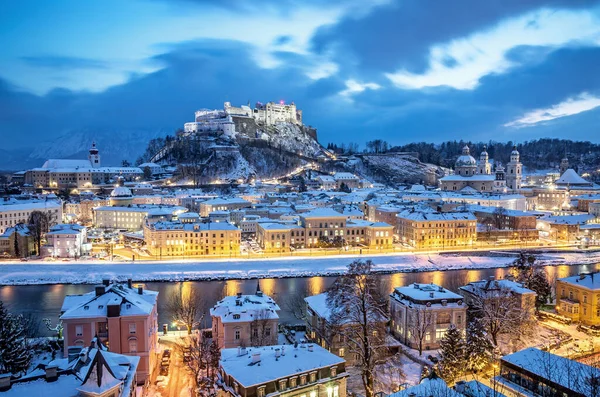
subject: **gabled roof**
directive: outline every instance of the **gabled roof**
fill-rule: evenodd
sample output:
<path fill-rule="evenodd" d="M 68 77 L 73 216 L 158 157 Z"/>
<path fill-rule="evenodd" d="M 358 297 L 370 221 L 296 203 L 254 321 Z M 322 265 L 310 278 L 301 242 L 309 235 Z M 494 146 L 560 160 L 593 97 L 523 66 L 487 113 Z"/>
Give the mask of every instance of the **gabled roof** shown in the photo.
<path fill-rule="evenodd" d="M 592 183 L 584 179 L 578 175 L 576 171 L 572 169 L 567 169 L 563 174 L 555 183 L 557 185 L 592 185 Z"/>

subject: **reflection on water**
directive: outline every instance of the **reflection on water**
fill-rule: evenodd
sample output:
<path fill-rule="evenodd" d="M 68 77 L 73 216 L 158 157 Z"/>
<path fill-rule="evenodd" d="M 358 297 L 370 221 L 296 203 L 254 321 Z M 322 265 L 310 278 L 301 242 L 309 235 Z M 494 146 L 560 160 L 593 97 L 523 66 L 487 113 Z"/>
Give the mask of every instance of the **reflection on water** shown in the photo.
<path fill-rule="evenodd" d="M 0 299 L 12 312 L 33 313 L 41 318 L 49 317 L 54 324 L 59 315 L 64 296 L 68 294 L 80 294 L 92 291 L 94 287 L 90 285 L 40 285 L 36 286 L 8 286 L 0 287 Z M 228 280 L 226 281 L 208 281 L 173 283 L 143 283 L 144 288 L 159 291 L 159 324 L 172 323 L 165 308 L 168 297 L 175 291 L 180 289 L 187 294 L 193 287 L 209 306 L 226 296 L 234 295 L 238 292 L 245 294 L 255 294 L 258 280 Z M 497 279 L 503 279 L 509 272 L 508 268 L 469 270 L 458 270 L 412 273 L 400 273 L 379 275 L 382 285 L 391 292 L 395 287 L 407 285 L 414 282 L 439 284 L 453 291 L 468 283 L 493 276 Z M 280 318 L 282 322 L 297 322 L 285 305 L 286 298 L 292 294 L 314 295 L 325 291 L 334 281 L 334 277 L 307 277 L 309 278 L 265 279 L 260 280 L 260 287 L 263 292 L 273 297 L 281 306 Z M 552 284 L 558 278 L 599 270 L 600 264 L 586 265 L 547 267 L 546 271 Z M 207 319 L 202 326 L 209 326 L 211 322 Z M 45 328 L 41 332 L 49 334 Z M 208 318 L 208 306 L 205 311 Z"/>

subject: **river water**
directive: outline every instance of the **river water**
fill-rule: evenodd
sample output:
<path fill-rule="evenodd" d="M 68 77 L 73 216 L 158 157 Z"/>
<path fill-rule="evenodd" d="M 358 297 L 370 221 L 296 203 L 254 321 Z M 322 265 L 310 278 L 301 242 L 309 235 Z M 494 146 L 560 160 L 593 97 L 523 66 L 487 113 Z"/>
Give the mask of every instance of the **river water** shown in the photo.
<path fill-rule="evenodd" d="M 65 295 L 86 293 L 95 290 L 93 285 L 56 284 L 56 285 L 8 286 L 0 286 L 0 299 L 12 313 L 32 313 L 41 318 L 50 318 L 54 324 L 58 318 Z M 159 292 L 158 310 L 159 314 L 159 324 L 168 324 L 171 320 L 165 309 L 167 298 L 175 289 L 196 289 L 210 306 L 223 297 L 241 292 L 246 295 L 256 292 L 257 280 L 227 280 L 223 281 L 157 282 L 143 283 L 144 288 Z M 497 279 L 504 278 L 509 272 L 509 268 L 499 268 L 495 269 L 469 270 L 455 270 L 409 273 L 382 274 L 378 276 L 390 292 L 396 287 L 410 284 L 414 282 L 439 284 L 455 292 L 461 286 L 469 282 L 485 279 L 493 276 Z M 286 304 L 288 297 L 296 294 L 313 295 L 323 292 L 333 283 L 335 277 L 302 277 L 296 278 L 260 279 L 260 289 L 275 299 L 281 306 L 280 323 L 298 323 Z M 550 266 L 545 269 L 552 284 L 555 279 L 578 274 L 582 272 L 600 271 L 600 264 L 590 265 Z M 51 333 L 41 326 L 39 331 L 43 336 Z M 208 318 L 202 326 L 211 326 Z"/>

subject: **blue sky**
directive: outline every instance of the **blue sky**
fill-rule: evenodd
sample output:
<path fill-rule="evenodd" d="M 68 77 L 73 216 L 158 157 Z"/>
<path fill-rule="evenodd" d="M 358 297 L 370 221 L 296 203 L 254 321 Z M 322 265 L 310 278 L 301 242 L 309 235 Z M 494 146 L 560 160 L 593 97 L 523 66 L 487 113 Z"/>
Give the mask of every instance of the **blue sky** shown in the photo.
<path fill-rule="evenodd" d="M 395 144 L 421 140 L 437 142 L 450 139 L 522 141 L 542 137 L 562 137 L 600 142 L 600 1 L 447 0 L 305 1 L 101 0 L 23 0 L 0 2 L 0 127 L 5 149 L 31 146 L 37 139 L 49 140 L 68 131 L 173 130 L 190 120 L 195 108 L 221 108 L 224 101 L 239 103 L 275 100 L 294 101 L 304 112 L 305 121 L 318 128 L 321 142 L 360 142 L 379 137 Z"/>

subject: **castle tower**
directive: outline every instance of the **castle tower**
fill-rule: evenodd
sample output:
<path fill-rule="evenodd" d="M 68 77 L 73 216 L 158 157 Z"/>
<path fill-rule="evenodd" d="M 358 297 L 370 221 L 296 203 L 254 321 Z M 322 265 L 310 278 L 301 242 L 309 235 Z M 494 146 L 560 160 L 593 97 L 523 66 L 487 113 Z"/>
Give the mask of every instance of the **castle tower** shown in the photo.
<path fill-rule="evenodd" d="M 512 190 L 516 190 L 520 189 L 522 180 L 522 165 L 520 161 L 520 155 L 518 151 L 516 146 L 514 146 L 510 156 L 510 160 L 507 164 L 506 171 L 506 181 L 508 189 Z"/>
<path fill-rule="evenodd" d="M 559 169 L 559 172 L 562 177 L 563 173 L 569 169 L 569 161 L 567 157 L 565 156 L 561 161 Z"/>
<path fill-rule="evenodd" d="M 93 142 L 91 148 L 89 149 L 89 153 L 88 158 L 91 164 L 92 168 L 99 168 L 101 163 L 100 162 L 100 158 L 99 151 L 96 146 L 96 142 Z"/>
<path fill-rule="evenodd" d="M 493 192 L 496 193 L 506 193 L 507 189 L 506 182 L 505 171 L 504 167 L 500 164 L 498 164 L 496 168 L 495 174 L 495 178 L 493 188 Z"/>
<path fill-rule="evenodd" d="M 492 170 L 491 168 L 491 164 L 489 162 L 489 156 L 487 150 L 487 146 L 484 146 L 484 150 L 481 152 L 480 157 L 478 164 L 478 174 L 485 175 L 490 175 Z"/>

